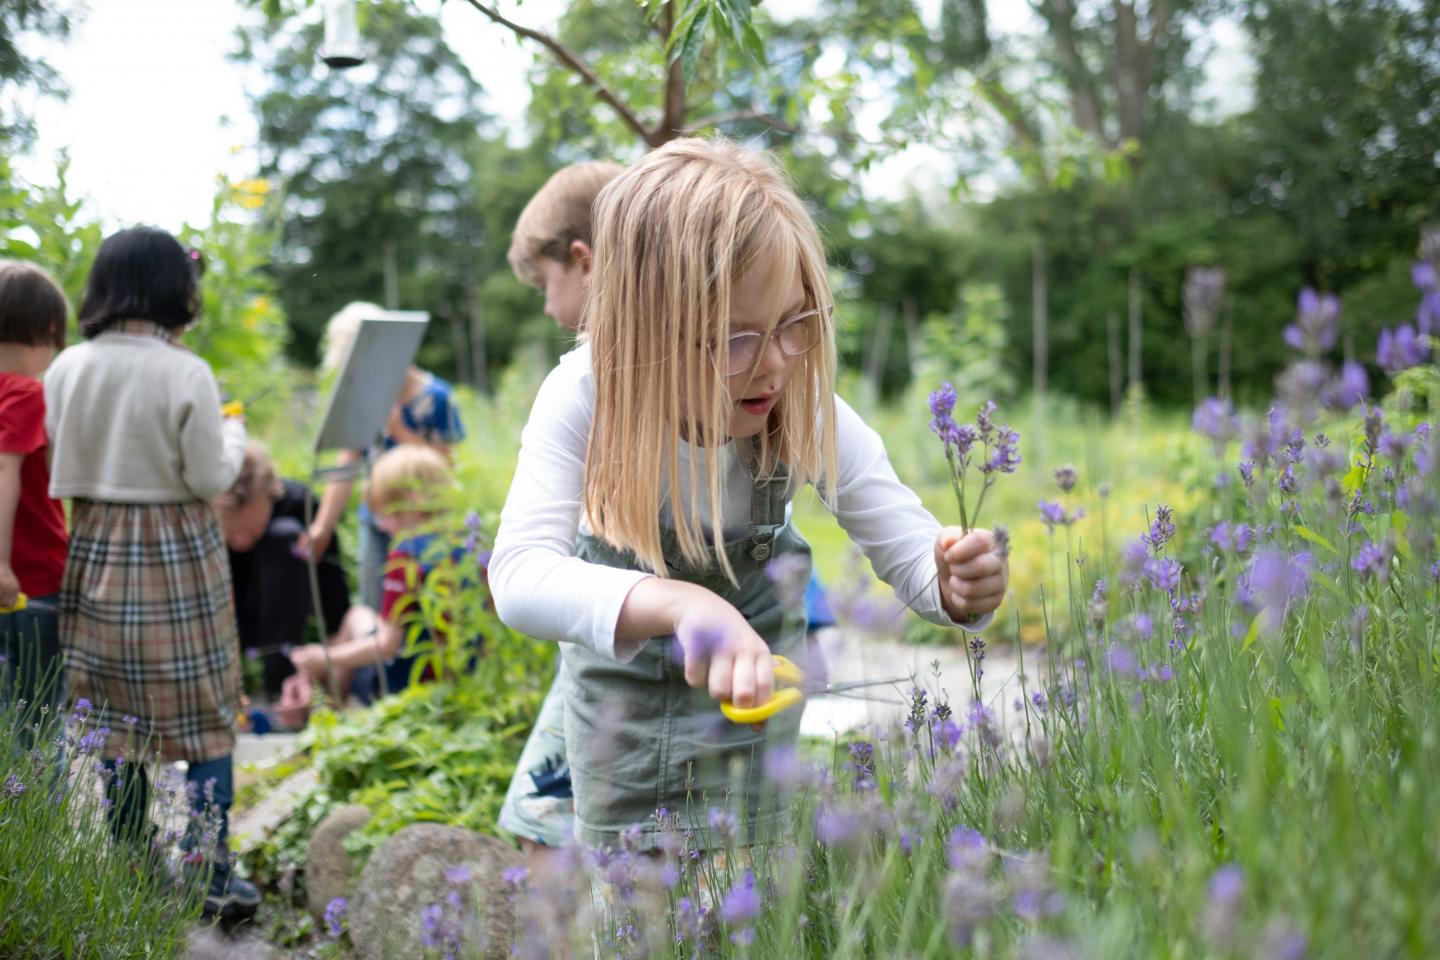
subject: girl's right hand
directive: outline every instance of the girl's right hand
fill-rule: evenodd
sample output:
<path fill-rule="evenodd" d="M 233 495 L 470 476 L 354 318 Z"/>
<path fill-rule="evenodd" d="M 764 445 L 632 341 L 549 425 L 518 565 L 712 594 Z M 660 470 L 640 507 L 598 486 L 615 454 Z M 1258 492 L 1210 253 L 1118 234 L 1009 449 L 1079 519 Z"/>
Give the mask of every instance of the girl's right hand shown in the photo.
<path fill-rule="evenodd" d="M 769 646 L 734 606 L 712 592 L 701 588 L 676 624 L 674 633 L 684 652 L 686 683 L 695 688 L 705 686 L 713 698 L 747 708 L 768 702 L 773 692 L 773 658 Z"/>

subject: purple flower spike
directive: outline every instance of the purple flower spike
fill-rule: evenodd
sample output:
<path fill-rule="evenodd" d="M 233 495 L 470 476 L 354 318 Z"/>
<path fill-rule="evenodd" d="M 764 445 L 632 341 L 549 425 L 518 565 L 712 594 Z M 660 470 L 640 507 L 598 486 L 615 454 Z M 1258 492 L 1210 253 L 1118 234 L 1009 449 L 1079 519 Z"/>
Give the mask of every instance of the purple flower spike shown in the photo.
<path fill-rule="evenodd" d="M 1377 351 L 1377 363 L 1388 372 L 1394 374 L 1418 365 L 1424 362 L 1429 350 L 1427 339 L 1418 334 L 1415 328 L 1409 325 L 1403 325 L 1392 330 L 1383 328 L 1380 335 Z"/>
<path fill-rule="evenodd" d="M 1238 431 L 1233 409 L 1229 403 L 1211 396 L 1201 403 L 1195 410 L 1192 417 L 1192 428 L 1195 433 L 1208 438 L 1218 445 L 1222 445 L 1234 437 Z"/>
<path fill-rule="evenodd" d="M 1054 475 L 1057 484 L 1063 493 L 1067 493 L 1071 492 L 1077 483 L 1078 478 L 1076 470 L 1073 466 L 1067 465 L 1055 470 Z"/>
<path fill-rule="evenodd" d="M 1353 361 L 1345 361 L 1336 379 L 1326 387 L 1322 395 L 1323 401 L 1328 408 L 1345 413 L 1368 398 L 1370 388 L 1368 376 L 1363 366 Z"/>
<path fill-rule="evenodd" d="M 1341 303 L 1337 297 L 1330 294 L 1317 294 L 1312 288 L 1304 288 L 1299 296 L 1295 323 L 1286 327 L 1284 334 L 1286 343 L 1293 348 L 1314 355 L 1327 351 L 1335 345 Z"/>
<path fill-rule="evenodd" d="M 327 933 L 332 939 L 340 936 L 344 929 L 345 920 L 348 909 L 348 901 L 344 896 L 334 898 L 328 903 L 324 912 L 324 922 Z"/>
<path fill-rule="evenodd" d="M 722 919 L 728 924 L 747 923 L 759 917 L 761 904 L 753 871 L 747 870 L 738 883 L 727 893 L 721 908 Z"/>
<path fill-rule="evenodd" d="M 994 473 L 1013 474 L 1022 460 L 1018 452 L 1019 433 L 1006 426 L 996 428 L 993 450 L 990 460 L 981 466 L 982 472 L 987 475 Z"/>
<path fill-rule="evenodd" d="M 26 789 L 26 785 L 15 773 L 11 773 L 7 778 L 3 787 L 0 792 L 6 800 L 11 800 L 17 798 L 23 794 Z"/>
<path fill-rule="evenodd" d="M 932 416 L 936 419 L 950 419 L 958 396 L 952 385 L 948 382 L 944 382 L 939 389 L 932 391 L 929 395 L 929 405 Z"/>

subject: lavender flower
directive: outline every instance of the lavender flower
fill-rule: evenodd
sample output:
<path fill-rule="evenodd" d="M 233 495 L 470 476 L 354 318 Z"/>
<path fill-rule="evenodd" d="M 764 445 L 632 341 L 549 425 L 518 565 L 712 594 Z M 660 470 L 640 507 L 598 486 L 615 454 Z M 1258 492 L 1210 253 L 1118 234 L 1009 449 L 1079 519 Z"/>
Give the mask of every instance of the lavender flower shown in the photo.
<path fill-rule="evenodd" d="M 348 907 L 348 899 L 341 896 L 333 898 L 326 906 L 323 919 L 326 931 L 330 938 L 337 938 L 343 933 Z"/>
<path fill-rule="evenodd" d="M 24 793 L 27 788 L 25 783 L 14 773 L 10 773 L 0 791 L 4 798 L 8 800 L 16 799 Z"/>
<path fill-rule="evenodd" d="M 1257 956 L 1265 960 L 1304 960 L 1308 952 L 1309 941 L 1306 935 L 1287 920 L 1282 918 L 1273 918 L 1267 925 L 1261 937 Z"/>
<path fill-rule="evenodd" d="M 1380 366 L 1392 375 L 1423 363 L 1430 350 L 1426 338 L 1418 334 L 1415 328 L 1409 325 L 1402 325 L 1392 330 L 1388 328 L 1382 330 L 1377 348 L 1377 361 Z"/>
<path fill-rule="evenodd" d="M 1363 366 L 1353 361 L 1345 361 L 1337 377 L 1322 393 L 1322 401 L 1326 407 L 1336 411 L 1346 412 L 1365 400 L 1369 394 L 1369 383 L 1368 376 Z"/>
<path fill-rule="evenodd" d="M 1142 538 L 1155 554 L 1159 554 L 1176 532 L 1171 507 L 1163 504 L 1157 507 L 1155 517 L 1147 534 Z"/>
<path fill-rule="evenodd" d="M 1192 416 L 1192 431 L 1211 440 L 1217 447 L 1221 447 L 1237 434 L 1237 426 L 1233 409 L 1229 403 L 1214 397 L 1210 397 L 1203 401 L 1195 410 Z"/>
<path fill-rule="evenodd" d="M 1386 550 L 1367 539 L 1356 554 L 1351 560 L 1351 567 L 1356 571 L 1366 577 L 1379 575 L 1383 578 L 1389 566 L 1390 558 Z"/>
<path fill-rule="evenodd" d="M 1285 328 L 1284 337 L 1286 344 L 1312 356 L 1333 348 L 1336 338 L 1340 306 L 1339 298 L 1330 294 L 1318 294 L 1309 287 L 1302 289 L 1298 299 L 1296 321 Z"/>
<path fill-rule="evenodd" d="M 761 904 L 753 871 L 747 870 L 742 877 L 725 896 L 721 909 L 721 917 L 727 924 L 748 924 L 759 917 Z"/>
<path fill-rule="evenodd" d="M 1145 562 L 1144 573 L 1147 578 L 1157 590 L 1173 595 L 1179 586 L 1183 570 L 1182 566 L 1178 561 L 1168 558 L 1151 558 Z"/>
<path fill-rule="evenodd" d="M 1007 526 L 1001 525 L 996 525 L 993 532 L 996 545 L 996 554 L 1003 559 L 1009 556 L 1010 550 L 1010 534 Z"/>
<path fill-rule="evenodd" d="M 1214 945 L 1225 945 L 1231 940 L 1239 914 L 1240 902 L 1245 886 L 1243 873 L 1238 866 L 1232 864 L 1220 867 L 1211 876 L 1208 888 L 1208 900 L 1204 926 L 1207 940 Z"/>
<path fill-rule="evenodd" d="M 507 868 L 503 871 L 502 878 L 506 885 L 512 888 L 518 889 L 524 887 L 527 882 L 529 874 L 527 869 L 522 866 L 512 866 Z"/>
<path fill-rule="evenodd" d="M 860 814 L 855 810 L 823 805 L 816 813 L 815 822 L 815 837 L 821 844 L 827 846 L 846 844 L 861 834 L 864 826 L 864 821 Z"/>
<path fill-rule="evenodd" d="M 990 459 L 979 468 L 987 476 L 996 473 L 1013 474 L 1022 460 L 1017 450 L 1020 436 L 1017 432 L 1004 425 L 996 429 L 995 441 Z"/>
<path fill-rule="evenodd" d="M 1077 508 L 1073 514 L 1068 514 L 1061 504 L 1055 502 L 1039 501 L 1037 505 L 1042 521 L 1052 533 L 1055 525 L 1067 527 L 1084 516 L 1084 509 Z"/>
<path fill-rule="evenodd" d="M 1238 586 L 1237 598 L 1265 613 L 1267 624 L 1272 629 L 1279 626 L 1289 608 L 1303 599 L 1309 592 L 1312 563 L 1309 551 L 1300 551 L 1293 555 L 1287 555 L 1272 548 L 1257 553 L 1246 576 Z"/>
<path fill-rule="evenodd" d="M 783 607 L 789 610 L 797 610 L 802 607 L 811 572 L 810 560 L 806 555 L 790 553 L 775 557 L 765 567 L 766 578 L 776 585 L 778 597 Z"/>
<path fill-rule="evenodd" d="M 1076 484 L 1078 479 L 1077 473 L 1074 467 L 1070 465 L 1066 465 L 1059 468 L 1054 471 L 1054 477 L 1058 486 L 1063 493 L 1068 493 L 1072 491 Z"/>

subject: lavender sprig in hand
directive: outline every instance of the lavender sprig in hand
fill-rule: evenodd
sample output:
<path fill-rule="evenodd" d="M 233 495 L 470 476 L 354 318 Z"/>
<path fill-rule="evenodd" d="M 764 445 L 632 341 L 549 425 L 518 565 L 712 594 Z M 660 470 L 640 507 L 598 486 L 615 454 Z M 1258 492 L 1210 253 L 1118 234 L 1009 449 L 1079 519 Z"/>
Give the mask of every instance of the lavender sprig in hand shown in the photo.
<path fill-rule="evenodd" d="M 968 532 L 977 525 L 986 494 L 995 481 L 998 474 L 1013 474 L 1022 460 L 1018 451 L 1019 434 L 1008 426 L 995 424 L 994 417 L 997 408 L 993 401 L 987 401 L 977 413 L 974 425 L 958 425 L 952 415 L 957 396 L 952 384 L 946 382 L 928 396 L 932 416 L 930 428 L 941 440 L 944 445 L 952 487 L 956 497 L 962 530 Z M 981 488 L 972 511 L 968 508 L 966 492 L 967 478 L 973 464 L 981 474 Z"/>

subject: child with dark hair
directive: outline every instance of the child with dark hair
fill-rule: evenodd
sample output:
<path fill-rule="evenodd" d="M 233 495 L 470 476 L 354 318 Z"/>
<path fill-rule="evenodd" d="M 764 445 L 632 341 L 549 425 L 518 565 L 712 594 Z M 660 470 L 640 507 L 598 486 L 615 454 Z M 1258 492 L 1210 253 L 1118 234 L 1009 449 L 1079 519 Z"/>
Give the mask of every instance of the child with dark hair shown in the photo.
<path fill-rule="evenodd" d="M 243 461 L 246 431 L 240 417 L 222 417 L 220 393 L 209 365 L 175 340 L 198 317 L 201 260 L 163 230 L 140 226 L 116 233 L 101 243 L 78 318 L 87 340 L 63 351 L 44 380 L 48 431 L 53 448 L 51 496 L 73 500 L 70 550 L 60 594 L 60 621 L 71 691 L 97 708 L 78 711 L 90 725 L 116 730 L 102 749 L 110 771 L 124 758 L 126 776 L 109 778 L 111 828 L 118 841 L 143 842 L 149 837 L 147 760 L 187 761 L 195 814 L 185 845 L 194 861 L 212 862 L 205 911 L 224 916 L 253 914 L 260 898 L 252 885 L 232 875 L 226 846 L 227 814 L 233 795 L 232 751 L 241 693 L 237 629 L 226 548 L 210 501 L 231 487 Z"/>
<path fill-rule="evenodd" d="M 63 707 L 57 603 L 68 547 L 62 506 L 50 497 L 43 387 L 38 379 L 64 344 L 69 307 L 64 292 L 48 274 L 32 264 L 0 259 L 0 612 L 0 642 L 0 652 L 8 663 L 0 668 L 0 705 L 24 700 L 35 710 L 47 705 L 53 713 Z M 21 738 L 26 736 L 27 725 L 19 726 Z"/>

